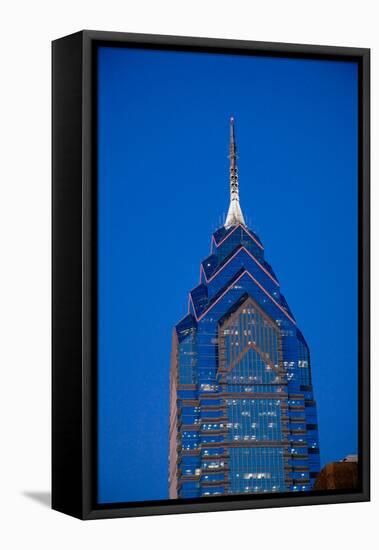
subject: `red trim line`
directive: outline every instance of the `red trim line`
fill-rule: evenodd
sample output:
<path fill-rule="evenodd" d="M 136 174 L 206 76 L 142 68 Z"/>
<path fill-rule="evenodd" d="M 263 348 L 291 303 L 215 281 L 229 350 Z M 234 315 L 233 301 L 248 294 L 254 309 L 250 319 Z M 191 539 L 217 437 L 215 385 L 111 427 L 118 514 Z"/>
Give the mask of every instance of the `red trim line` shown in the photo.
<path fill-rule="evenodd" d="M 190 314 L 190 306 L 192 303 L 192 307 L 194 314 L 194 315 L 197 321 L 198 321 L 198 316 L 197 318 L 196 312 L 193 301 L 192 296 L 190 291 L 189 295 L 188 304 L 188 314 Z"/>
<path fill-rule="evenodd" d="M 246 274 L 254 281 L 257 285 L 270 299 L 287 317 L 292 323 L 296 325 L 296 322 L 277 301 L 273 298 L 259 282 L 246 270 L 245 270 L 217 299 L 213 304 L 209 307 L 198 317 L 197 317 L 191 294 L 189 294 L 189 300 L 192 304 L 194 315 L 197 321 L 199 321 L 214 307 L 237 282 Z"/>
<path fill-rule="evenodd" d="M 238 227 L 241 227 L 254 241 L 263 251 L 265 249 L 249 231 L 248 229 L 241 224 L 237 224 L 234 229 L 227 235 L 217 244 L 213 234 L 212 239 L 215 244 L 217 248 L 226 240 L 230 237 Z"/>
<path fill-rule="evenodd" d="M 204 276 L 207 283 L 211 282 L 223 269 L 227 265 L 237 256 L 240 251 L 244 250 L 256 263 L 277 286 L 280 286 L 278 281 L 272 276 L 254 256 L 250 251 L 243 246 L 239 249 L 239 250 L 235 252 L 231 258 L 218 270 L 208 279 L 205 273 L 202 263 L 200 265 L 200 284 L 201 282 L 201 270 L 204 274 Z"/>

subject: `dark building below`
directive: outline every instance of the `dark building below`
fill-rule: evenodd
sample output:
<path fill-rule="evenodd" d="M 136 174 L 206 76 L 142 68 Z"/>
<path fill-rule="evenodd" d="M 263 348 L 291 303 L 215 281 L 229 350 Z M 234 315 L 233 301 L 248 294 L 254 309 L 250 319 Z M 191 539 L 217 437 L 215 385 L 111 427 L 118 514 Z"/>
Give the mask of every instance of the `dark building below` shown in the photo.
<path fill-rule="evenodd" d="M 314 486 L 314 490 L 325 490 L 348 489 L 359 489 L 359 483 L 358 462 L 356 458 L 350 456 L 342 461 L 329 463 L 322 468 L 316 479 Z"/>

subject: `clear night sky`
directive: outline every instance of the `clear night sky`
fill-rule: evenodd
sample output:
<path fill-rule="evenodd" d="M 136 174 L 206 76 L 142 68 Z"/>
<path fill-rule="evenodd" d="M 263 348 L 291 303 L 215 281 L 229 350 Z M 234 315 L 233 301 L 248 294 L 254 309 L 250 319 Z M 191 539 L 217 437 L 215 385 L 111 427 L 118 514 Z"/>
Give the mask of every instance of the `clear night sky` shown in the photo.
<path fill-rule="evenodd" d="M 275 271 L 284 294 L 309 345 L 315 394 L 318 406 L 321 464 L 357 452 L 357 68 L 355 63 L 103 48 L 99 52 L 99 479 L 100 502 L 167 499 L 168 455 L 169 373 L 172 328 L 186 314 L 188 291 L 198 283 L 200 261 L 209 254 L 211 233 L 219 224 L 229 202 L 228 162 L 229 116 L 235 115 L 238 151 L 241 206 L 249 224 L 259 235 L 265 247 L 266 258 Z"/>

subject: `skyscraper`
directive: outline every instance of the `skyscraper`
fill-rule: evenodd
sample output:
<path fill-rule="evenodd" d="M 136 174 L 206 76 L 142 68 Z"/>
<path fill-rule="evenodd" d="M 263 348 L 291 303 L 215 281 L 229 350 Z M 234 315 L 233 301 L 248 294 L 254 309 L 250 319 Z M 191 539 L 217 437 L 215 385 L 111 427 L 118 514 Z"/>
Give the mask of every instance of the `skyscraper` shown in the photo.
<path fill-rule="evenodd" d="M 175 327 L 173 332 L 170 379 L 170 425 L 169 498 L 187 498 L 217 495 L 299 491 L 310 491 L 319 470 L 319 456 L 317 418 L 311 378 L 310 357 L 308 346 L 282 293 L 275 273 L 264 257 L 264 248 L 258 236 L 247 226 L 240 206 L 236 143 L 233 117 L 230 121 L 230 205 L 224 226 L 213 232 L 210 255 L 200 264 L 200 282 L 189 294 L 188 313 Z"/>

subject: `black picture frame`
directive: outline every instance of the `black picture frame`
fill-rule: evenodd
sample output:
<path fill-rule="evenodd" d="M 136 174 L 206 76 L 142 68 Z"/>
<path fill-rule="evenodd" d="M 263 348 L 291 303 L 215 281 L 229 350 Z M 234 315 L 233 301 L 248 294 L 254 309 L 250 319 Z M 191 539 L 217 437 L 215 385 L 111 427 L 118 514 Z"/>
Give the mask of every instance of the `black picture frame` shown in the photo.
<path fill-rule="evenodd" d="M 85 30 L 52 42 L 52 160 L 52 210 L 53 214 L 52 289 L 52 508 L 81 519 L 89 519 L 290 506 L 366 501 L 370 499 L 370 197 L 370 49 L 322 46 L 108 32 Z M 343 60 L 355 60 L 359 67 L 359 235 L 359 335 L 359 464 L 361 484 L 359 490 L 267 495 L 215 497 L 211 499 L 189 499 L 101 505 L 96 504 L 97 440 L 96 387 L 97 282 L 96 159 L 97 136 L 96 97 L 96 47 L 105 44 L 115 46 L 267 56 Z"/>

